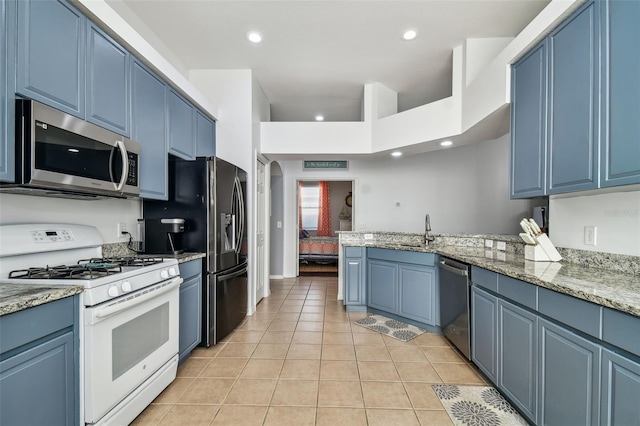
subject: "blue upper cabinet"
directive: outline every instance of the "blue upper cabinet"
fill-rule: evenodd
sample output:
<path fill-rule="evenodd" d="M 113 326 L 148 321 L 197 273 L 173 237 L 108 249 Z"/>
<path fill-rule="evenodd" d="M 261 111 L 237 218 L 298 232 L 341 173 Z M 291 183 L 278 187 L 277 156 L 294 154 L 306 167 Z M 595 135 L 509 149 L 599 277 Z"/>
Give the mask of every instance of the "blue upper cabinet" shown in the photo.
<path fill-rule="evenodd" d="M 168 121 L 169 143 L 169 153 L 173 154 L 181 158 L 188 160 L 195 159 L 195 141 L 194 122 L 195 108 L 187 101 L 179 95 L 171 88 L 168 93 Z"/>
<path fill-rule="evenodd" d="M 547 64 L 546 42 L 542 42 L 512 67 L 511 110 L 511 198 L 518 198 L 545 196 L 546 140 Z"/>
<path fill-rule="evenodd" d="M 602 37 L 602 85 L 601 108 L 602 113 L 601 150 L 601 187 L 640 183 L 640 23 L 640 1 L 610 0 L 602 3 L 600 13 Z"/>
<path fill-rule="evenodd" d="M 168 183 L 167 133 L 165 117 L 166 105 L 166 84 L 137 60 L 131 60 L 131 102 L 132 124 L 132 139 L 137 141 L 141 145 L 140 166 L 140 196 L 145 198 L 168 200 Z"/>
<path fill-rule="evenodd" d="M 598 87 L 598 27 L 596 23 L 596 4 L 592 1 L 586 4 L 550 34 L 548 39 L 549 55 L 548 140 L 548 194 L 598 188 L 598 104 L 599 100 Z"/>
<path fill-rule="evenodd" d="M 129 122 L 129 53 L 92 23 L 87 26 L 87 61 L 86 70 L 87 74 L 86 95 L 87 106 L 86 117 L 88 121 L 128 137 L 130 133 Z"/>
<path fill-rule="evenodd" d="M 16 12 L 16 0 L 0 0 L 0 77 L 0 121 L 0 181 L 13 181 L 15 176 L 14 161 L 15 157 L 14 144 L 14 104 L 15 80 L 13 71 L 15 66 L 14 36 Z"/>
<path fill-rule="evenodd" d="M 199 156 L 207 157 L 215 155 L 215 122 L 211 120 L 200 111 L 196 110 L 195 121 L 196 119 L 196 156 L 201 157 Z"/>
<path fill-rule="evenodd" d="M 43 1 L 39 0 L 19 0 L 18 5 L 17 35 L 17 82 L 16 93 L 42 102 L 84 119 L 85 51 L 85 29 L 86 19 L 81 13 L 64 1 L 60 0 Z"/>

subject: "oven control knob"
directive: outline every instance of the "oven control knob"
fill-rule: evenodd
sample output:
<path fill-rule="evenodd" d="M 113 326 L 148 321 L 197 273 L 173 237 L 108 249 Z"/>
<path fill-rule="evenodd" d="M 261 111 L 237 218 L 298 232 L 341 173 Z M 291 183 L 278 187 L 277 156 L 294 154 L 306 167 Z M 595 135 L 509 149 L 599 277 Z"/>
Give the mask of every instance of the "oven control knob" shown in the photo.
<path fill-rule="evenodd" d="M 109 287 L 108 291 L 108 295 L 112 297 L 115 297 L 119 295 L 119 291 L 117 286 L 114 285 L 114 286 Z"/>
<path fill-rule="evenodd" d="M 177 275 L 178 274 L 177 270 L 173 267 L 170 267 L 169 270 L 169 275 L 172 276 L 172 277 Z"/>
<path fill-rule="evenodd" d="M 124 281 L 122 284 L 122 288 L 123 292 L 128 292 L 132 291 L 132 286 L 130 282 L 128 281 Z"/>
<path fill-rule="evenodd" d="M 163 279 L 165 279 L 169 278 L 169 272 L 166 270 L 162 270 L 160 273 L 160 277 Z"/>

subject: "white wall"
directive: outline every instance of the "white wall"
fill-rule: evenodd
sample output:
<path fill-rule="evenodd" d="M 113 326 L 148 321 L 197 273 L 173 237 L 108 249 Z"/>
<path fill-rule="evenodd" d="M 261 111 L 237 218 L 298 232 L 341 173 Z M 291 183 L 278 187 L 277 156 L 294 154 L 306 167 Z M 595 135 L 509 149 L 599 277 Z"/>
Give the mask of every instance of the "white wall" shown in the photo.
<path fill-rule="evenodd" d="M 117 238 L 117 223 L 124 222 L 135 239 L 139 238 L 137 231 L 137 220 L 141 217 L 141 200 L 106 199 L 102 200 L 78 200 L 46 197 L 9 194 L 0 194 L 0 224 L 29 223 L 66 223 L 90 225 L 97 227 L 102 236 L 105 243 L 127 242 L 128 238 Z"/>
<path fill-rule="evenodd" d="M 602 252 L 640 256 L 640 190 L 630 191 L 631 192 L 600 193 L 592 195 L 577 196 L 569 198 L 550 198 L 549 203 L 549 222 L 550 238 L 555 245 L 562 247 Z M 597 226 L 596 246 L 584 245 L 584 226 Z"/>
<path fill-rule="evenodd" d="M 498 139 L 476 143 L 462 147 L 405 157 L 349 161 L 348 171 L 303 171 L 301 161 L 280 161 L 284 173 L 285 233 L 284 242 L 285 276 L 293 276 L 295 272 L 295 245 L 297 241 L 296 179 L 323 180 L 354 180 L 353 209 L 354 230 L 413 232 L 424 232 L 425 213 L 430 213 L 433 233 L 481 233 L 516 234 L 520 232 L 519 222 L 522 217 L 529 217 L 533 206 L 539 202 L 528 200 L 509 200 L 509 134 Z"/>

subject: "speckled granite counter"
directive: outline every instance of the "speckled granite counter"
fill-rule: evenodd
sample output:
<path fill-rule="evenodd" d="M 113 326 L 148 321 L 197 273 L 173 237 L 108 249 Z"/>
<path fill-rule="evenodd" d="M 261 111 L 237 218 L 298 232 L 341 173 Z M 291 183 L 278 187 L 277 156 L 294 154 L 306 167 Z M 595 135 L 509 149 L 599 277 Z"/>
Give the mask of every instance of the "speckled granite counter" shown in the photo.
<path fill-rule="evenodd" d="M 399 250 L 436 253 L 539 286 L 608 307 L 640 317 L 640 275 L 623 273 L 618 271 L 586 267 L 579 264 L 566 262 L 538 262 L 526 261 L 521 251 L 516 249 L 505 251 L 487 250 L 479 244 L 469 247 L 437 244 L 428 246 L 420 245 L 413 245 L 413 241 L 395 238 L 388 242 L 379 239 L 370 242 L 361 240 L 343 241 L 341 236 L 341 244 L 347 246 L 373 247 Z"/>
<path fill-rule="evenodd" d="M 149 257 L 170 258 L 174 258 L 178 260 L 178 263 L 183 263 L 198 259 L 204 258 L 206 256 L 204 253 L 194 252 L 188 252 L 177 255 L 171 255 L 167 254 L 163 255 L 153 255 L 139 254 L 138 257 Z"/>
<path fill-rule="evenodd" d="M 0 316 L 5 315 L 71 296 L 81 293 L 85 287 L 76 285 L 68 286 L 60 286 L 12 283 L 8 283 L 0 282 Z"/>

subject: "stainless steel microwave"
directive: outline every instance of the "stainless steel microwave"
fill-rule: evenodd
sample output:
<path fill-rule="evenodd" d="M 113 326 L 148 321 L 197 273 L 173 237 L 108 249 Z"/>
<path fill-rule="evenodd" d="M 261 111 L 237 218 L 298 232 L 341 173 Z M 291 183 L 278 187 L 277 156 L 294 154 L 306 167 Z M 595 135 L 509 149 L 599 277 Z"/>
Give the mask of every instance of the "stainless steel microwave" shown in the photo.
<path fill-rule="evenodd" d="M 139 196 L 139 162 L 140 148 L 139 144 L 120 135 L 35 101 L 20 99 L 16 101 L 16 182 L 2 187 L 3 192 L 35 193 L 39 195 L 65 196 L 83 198 L 87 196 L 135 197 Z"/>

